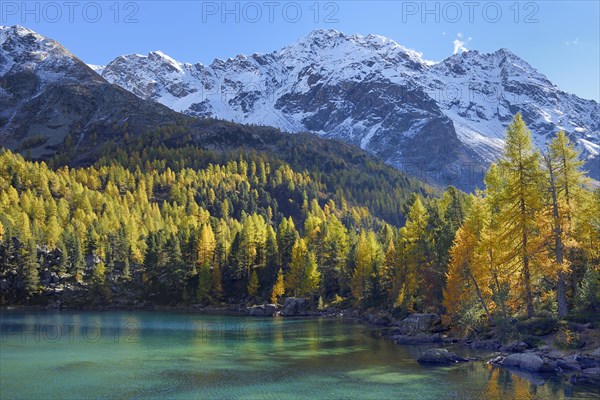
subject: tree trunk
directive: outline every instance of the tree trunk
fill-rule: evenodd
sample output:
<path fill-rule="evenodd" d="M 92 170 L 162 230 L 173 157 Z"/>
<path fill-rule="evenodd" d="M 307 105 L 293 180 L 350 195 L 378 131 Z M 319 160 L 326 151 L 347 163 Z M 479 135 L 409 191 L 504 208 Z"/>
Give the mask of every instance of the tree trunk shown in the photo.
<path fill-rule="evenodd" d="M 562 319 L 568 314 L 568 305 L 566 295 L 566 285 L 564 273 L 562 270 L 562 266 L 564 261 L 564 245 L 562 239 L 562 228 L 557 197 L 554 170 L 549 154 L 546 158 L 546 164 L 548 169 L 549 175 L 550 190 L 552 199 L 554 226 L 555 252 L 555 257 L 558 270 L 557 271 L 558 280 L 557 283 L 557 293 L 558 317 Z M 567 197 L 568 195 L 568 187 L 567 189 Z"/>
<path fill-rule="evenodd" d="M 471 272 L 469 270 L 468 275 L 471 279 L 475 287 L 477 294 L 482 306 L 484 309 L 487 316 L 489 322 L 493 324 L 494 322 L 493 318 L 483 298 L 481 291 L 477 282 Z"/>
<path fill-rule="evenodd" d="M 493 275 L 496 285 L 497 291 L 501 305 L 503 314 L 503 319 L 506 320 L 507 318 L 507 311 L 505 302 L 502 296 L 502 290 L 499 282 L 497 273 L 494 273 Z"/>
<path fill-rule="evenodd" d="M 558 313 L 558 317 L 561 319 L 565 317 L 568 313 L 568 305 L 566 295 L 566 284 L 563 271 L 558 271 L 557 293 Z"/>
<path fill-rule="evenodd" d="M 525 298 L 528 318 L 532 318 L 534 315 L 533 297 L 531 290 L 531 280 L 529 266 L 529 257 L 526 250 L 527 248 L 527 235 L 525 232 L 523 235 L 523 278 L 524 280 Z"/>
<path fill-rule="evenodd" d="M 534 312 L 533 299 L 531 291 L 530 276 L 529 268 L 527 266 L 524 270 L 525 291 L 525 295 L 527 314 L 530 319 L 534 316 Z"/>

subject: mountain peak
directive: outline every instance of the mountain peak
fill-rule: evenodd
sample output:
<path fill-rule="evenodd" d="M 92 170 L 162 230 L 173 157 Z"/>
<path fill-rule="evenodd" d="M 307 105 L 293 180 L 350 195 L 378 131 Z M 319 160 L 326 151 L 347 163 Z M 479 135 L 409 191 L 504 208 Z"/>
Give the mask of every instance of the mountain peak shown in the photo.
<path fill-rule="evenodd" d="M 345 34 L 337 30 L 333 29 L 318 28 L 318 29 L 313 30 L 305 37 L 309 38 L 328 37 L 345 36 Z"/>
<path fill-rule="evenodd" d="M 34 34 L 40 36 L 37 33 L 27 28 L 20 25 L 6 26 L 0 25 L 0 31 L 4 31 L 9 32 L 16 34 L 23 35 L 30 34 Z"/>
<path fill-rule="evenodd" d="M 360 34 L 348 35 L 334 29 L 316 29 L 280 51 L 287 55 L 285 57 L 303 55 L 311 58 L 321 56 L 331 59 L 345 59 L 349 62 L 356 60 L 376 57 L 387 60 L 400 59 L 413 65 L 423 67 L 434 63 L 430 61 L 424 60 L 421 53 L 402 46 L 395 41 L 385 36 L 373 34 L 364 35 Z"/>
<path fill-rule="evenodd" d="M 48 83 L 64 77 L 70 77 L 75 80 L 73 71 L 83 72 L 78 68 L 72 69 L 75 65 L 80 66 L 84 64 L 59 43 L 22 26 L 0 26 L 0 72 L 0 76 L 12 71 L 13 73 L 24 70 L 36 70 L 41 81 Z M 95 79 L 102 79 L 96 76 Z"/>
<path fill-rule="evenodd" d="M 148 58 L 152 60 L 160 61 L 165 62 L 179 71 L 182 71 L 180 63 L 174 59 L 167 55 L 161 51 L 153 51 L 148 54 Z"/>
<path fill-rule="evenodd" d="M 497 50 L 492 54 L 500 55 L 501 56 L 515 58 L 519 58 L 519 57 L 508 49 L 506 48 L 501 48 Z"/>
<path fill-rule="evenodd" d="M 5 43 L 9 38 L 15 38 L 34 37 L 37 41 L 45 39 L 43 36 L 29 29 L 19 25 L 8 26 L 4 26 L 0 25 L 0 45 Z"/>
<path fill-rule="evenodd" d="M 413 51 L 402 46 L 392 39 L 381 35 L 373 34 L 364 35 L 358 34 L 348 35 L 334 29 L 317 29 L 312 31 L 306 36 L 298 40 L 298 43 L 303 43 L 330 44 L 334 45 L 344 42 L 349 42 L 361 46 L 373 46 L 377 47 L 388 46 L 391 48 L 398 48 L 407 51 Z"/>

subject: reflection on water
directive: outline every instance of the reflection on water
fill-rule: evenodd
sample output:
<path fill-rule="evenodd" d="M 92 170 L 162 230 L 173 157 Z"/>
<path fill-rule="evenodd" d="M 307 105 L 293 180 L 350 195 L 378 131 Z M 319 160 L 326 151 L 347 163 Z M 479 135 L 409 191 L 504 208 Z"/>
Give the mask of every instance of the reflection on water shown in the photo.
<path fill-rule="evenodd" d="M 172 399 L 423 399 L 537 399 L 598 398 L 600 389 L 571 385 L 558 377 L 516 373 L 475 362 L 447 367 L 424 367 L 414 361 L 425 347 L 402 347 L 377 338 L 376 331 L 367 326 L 335 320 L 313 319 L 252 318 L 168 312 L 64 312 L 60 313 L 4 312 L 0 318 L 0 399 L 104 398 L 115 399 L 167 398 Z M 452 349 L 467 355 L 463 348 Z"/>

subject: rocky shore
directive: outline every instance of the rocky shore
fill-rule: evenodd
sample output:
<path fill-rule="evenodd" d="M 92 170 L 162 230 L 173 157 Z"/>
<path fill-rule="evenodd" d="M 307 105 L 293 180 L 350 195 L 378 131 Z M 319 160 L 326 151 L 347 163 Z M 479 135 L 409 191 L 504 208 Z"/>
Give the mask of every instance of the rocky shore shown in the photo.
<path fill-rule="evenodd" d="M 446 365 L 459 362 L 484 361 L 495 367 L 500 367 L 515 371 L 522 371 L 535 374 L 558 374 L 572 383 L 582 383 L 596 385 L 600 385 L 600 343 L 591 343 L 596 348 L 591 350 L 576 350 L 566 351 L 553 348 L 544 342 L 544 337 L 540 337 L 538 346 L 524 341 L 515 341 L 504 343 L 497 339 L 457 338 L 449 335 L 450 329 L 442 323 L 440 316 L 433 314 L 413 314 L 399 321 L 390 321 L 383 333 L 383 337 L 400 345 L 422 345 L 430 347 L 421 354 L 417 361 L 423 364 Z M 483 351 L 489 355 L 483 359 L 462 357 L 443 347 L 447 345 L 462 346 Z M 375 321 L 379 322 L 384 319 L 382 315 L 366 315 L 362 318 L 367 322 Z M 578 328 L 598 331 L 589 324 Z"/>
<path fill-rule="evenodd" d="M 535 374 L 557 374 L 563 376 L 572 383 L 580 383 L 600 385 L 600 343 L 596 343 L 597 348 L 590 351 L 564 351 L 553 348 L 545 343 L 541 336 L 537 345 L 529 338 L 528 342 L 518 340 L 504 343 L 497 339 L 459 338 L 450 336 L 450 327 L 443 324 L 440 316 L 436 314 L 413 314 L 401 320 L 396 320 L 390 315 L 384 312 L 362 312 L 358 310 L 338 310 L 334 308 L 320 311 L 309 311 L 309 305 L 305 298 L 287 298 L 283 306 L 266 304 L 248 307 L 247 314 L 251 316 L 314 316 L 354 318 L 361 322 L 381 328 L 382 337 L 400 345 L 422 345 L 430 348 L 423 351 L 417 361 L 422 364 L 445 365 L 461 362 L 484 361 L 493 366 Z M 488 355 L 483 358 L 465 358 L 443 347 L 447 345 L 462 346 L 471 349 L 479 350 Z M 578 329 L 593 329 L 591 325 L 576 324 Z"/>

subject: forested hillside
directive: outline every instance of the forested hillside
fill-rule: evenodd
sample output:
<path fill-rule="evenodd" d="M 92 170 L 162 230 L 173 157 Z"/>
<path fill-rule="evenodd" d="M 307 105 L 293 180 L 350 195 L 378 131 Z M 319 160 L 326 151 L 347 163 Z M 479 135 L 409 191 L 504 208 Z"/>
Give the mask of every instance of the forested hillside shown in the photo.
<path fill-rule="evenodd" d="M 447 252 L 464 206 L 464 195 L 452 188 L 439 198 L 410 193 L 394 178 L 403 176 L 376 163 L 356 162 L 368 171 L 363 172 L 340 156 L 332 160 L 341 164 L 323 167 L 324 172 L 294 169 L 276 157 L 253 151 L 227 151 L 205 150 L 190 145 L 178 148 L 144 146 L 137 151 L 133 146 L 118 151 L 112 148 L 93 167 L 49 169 L 45 163 L 29 162 L 6 150 L 1 156 L 1 219 L 3 236 L 1 253 L 3 300 L 8 303 L 45 302 L 41 294 L 57 288 L 68 293 L 86 291 L 95 304 L 104 304 L 123 300 L 114 297 L 123 292 L 139 301 L 148 300 L 160 304 L 209 303 L 235 299 L 266 300 L 270 298 L 280 270 L 286 288 L 275 291 L 291 295 L 319 296 L 329 301 L 338 296 L 364 298 L 365 304 L 383 305 L 395 301 L 399 288 L 393 283 L 400 278 L 384 266 L 384 252 L 398 236 L 398 228 L 368 210 L 380 211 L 391 205 L 395 214 L 391 221 L 402 221 L 403 209 L 424 212 L 423 202 L 428 208 L 427 226 L 437 240 L 439 256 L 426 273 L 435 276 L 440 294 Z M 319 149 L 313 148 L 295 161 L 297 165 L 314 163 Z M 380 176 L 369 177 L 370 170 L 380 171 Z"/>
<path fill-rule="evenodd" d="M 410 196 L 382 165 L 341 154 L 334 158 L 330 149 L 303 146 L 302 137 L 263 145 L 279 152 L 224 148 L 211 143 L 203 149 L 186 142 L 184 134 L 167 135 L 166 145 L 126 139 L 120 150 L 106 144 L 97 163 L 90 167 L 72 168 L 59 165 L 70 149 L 52 161 L 53 169 L 5 150 L 0 156 L 0 285 L 3 304 L 44 304 L 57 296 L 68 305 L 132 304 L 136 302 L 177 305 L 278 301 L 284 296 L 304 296 L 322 303 L 393 309 L 401 313 L 423 311 L 446 312 L 450 321 L 465 327 L 507 319 L 525 312 L 530 317 L 543 310 L 563 316 L 572 311 L 597 312 L 600 308 L 599 260 L 600 234 L 600 193 L 589 190 L 577 155 L 567 137 L 560 132 L 543 155 L 533 149 L 528 129 L 518 114 L 507 133 L 507 145 L 503 159 L 488 171 L 485 191 L 469 197 L 451 187 L 434 197 L 422 190 Z M 313 165 L 327 159 L 327 165 Z"/>

